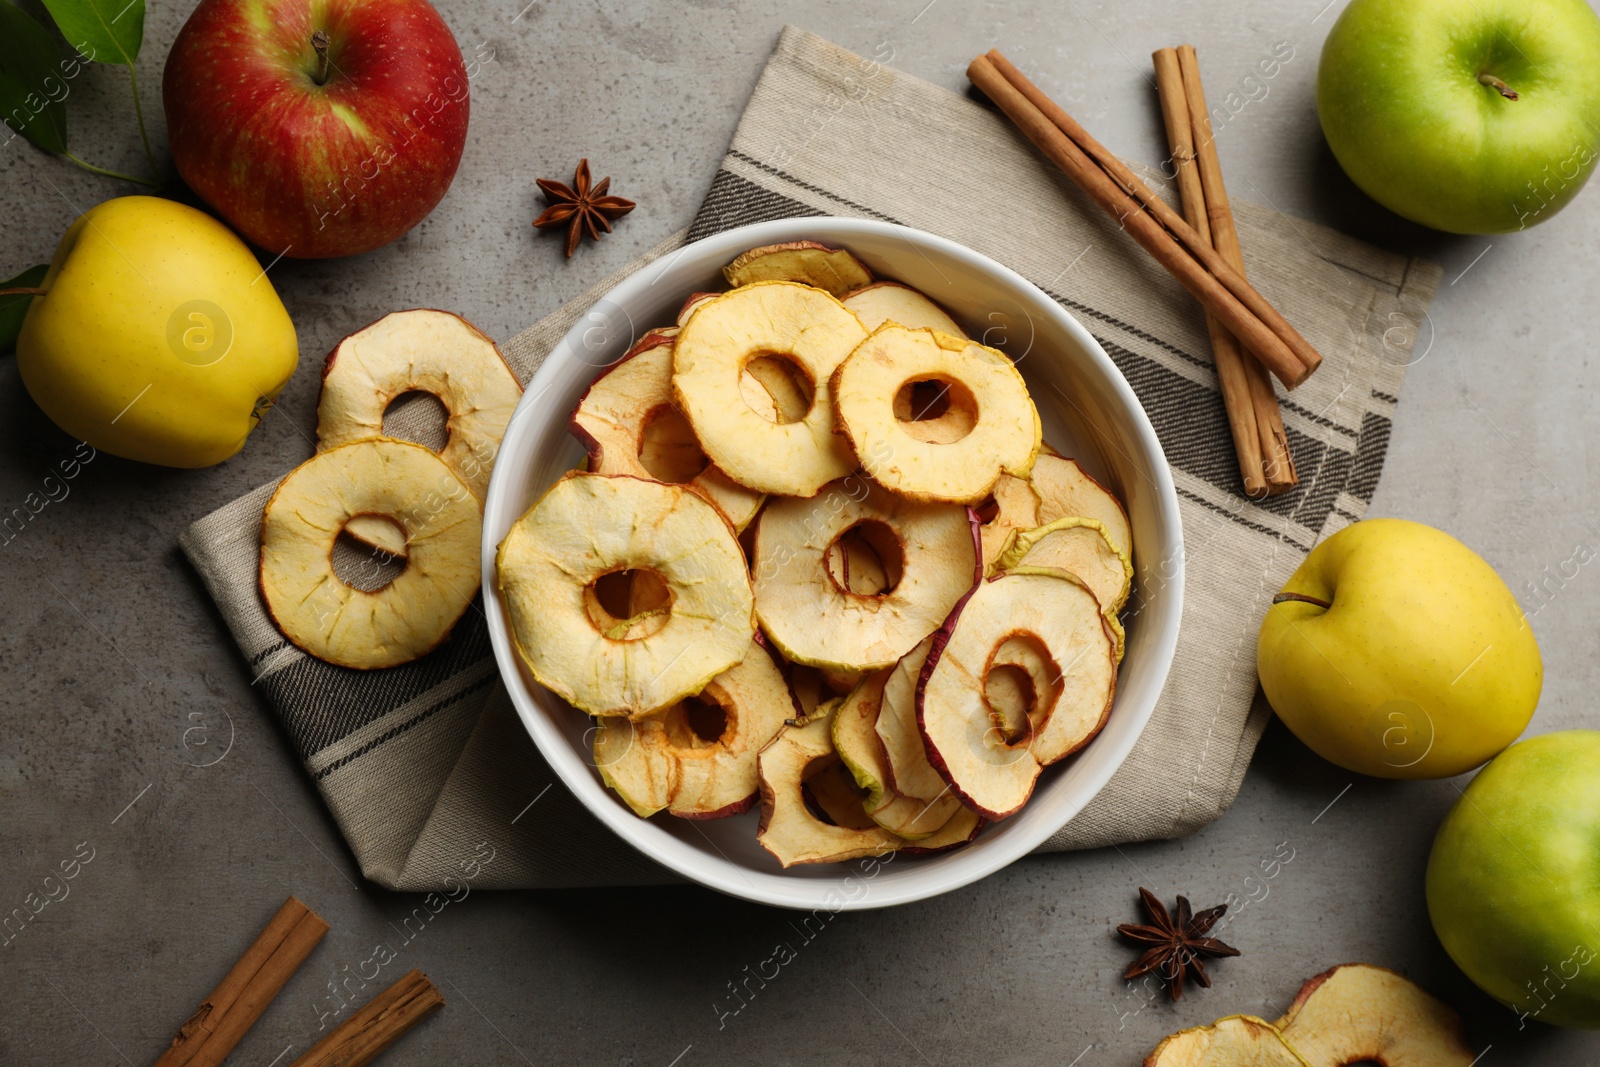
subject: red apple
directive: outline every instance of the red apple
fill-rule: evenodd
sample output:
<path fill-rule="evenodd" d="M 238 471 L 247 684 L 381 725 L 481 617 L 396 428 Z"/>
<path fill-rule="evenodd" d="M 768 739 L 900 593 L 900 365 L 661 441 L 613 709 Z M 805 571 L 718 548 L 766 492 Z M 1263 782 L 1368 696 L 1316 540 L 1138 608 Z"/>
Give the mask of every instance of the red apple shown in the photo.
<path fill-rule="evenodd" d="M 425 218 L 448 190 L 462 154 L 469 118 L 468 78 L 458 44 L 438 12 L 425 0 L 202 0 L 174 41 L 164 73 L 163 94 L 172 156 L 182 178 L 243 235 L 266 251 L 295 258 L 326 258 L 366 252 L 397 239 Z"/>

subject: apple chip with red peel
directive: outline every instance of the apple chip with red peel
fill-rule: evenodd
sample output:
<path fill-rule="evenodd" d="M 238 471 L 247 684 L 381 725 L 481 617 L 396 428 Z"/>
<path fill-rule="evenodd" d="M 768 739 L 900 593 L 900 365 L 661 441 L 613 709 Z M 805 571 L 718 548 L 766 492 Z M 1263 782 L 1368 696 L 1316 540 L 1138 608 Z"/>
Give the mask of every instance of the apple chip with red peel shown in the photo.
<path fill-rule="evenodd" d="M 753 248 L 741 254 L 722 271 L 731 286 L 737 287 L 764 281 L 781 281 L 798 283 L 818 288 L 838 297 L 871 284 L 873 280 L 870 271 L 850 252 L 811 241 L 800 241 Z"/>
<path fill-rule="evenodd" d="M 917 718 L 930 762 L 963 802 L 989 819 L 1002 819 L 1016 812 L 1028 799 L 1041 769 L 1081 748 L 1099 731 L 1109 713 L 1115 689 L 1115 652 L 1097 601 L 1084 585 L 1063 572 L 1021 569 L 986 579 L 958 606 L 934 640 L 918 681 Z"/>
<path fill-rule="evenodd" d="M 966 336 L 959 326 L 941 307 L 918 290 L 897 282 L 879 281 L 844 295 L 840 301 L 859 316 L 867 330 L 871 331 L 890 321 L 912 329 L 930 328 L 958 337 Z"/>
<path fill-rule="evenodd" d="M 1369 1061 L 1387 1067 L 1470 1067 L 1477 1059 L 1463 1041 L 1461 1019 L 1456 1012 L 1402 976 L 1387 969 L 1364 964 L 1344 964 L 1306 981 L 1277 1026 L 1286 1042 L 1292 1045 L 1311 1067 L 1335 1067 Z"/>
<path fill-rule="evenodd" d="M 1188 1029 L 1165 1038 L 1143 1062 L 1145 1067 L 1310 1067 L 1270 1023 L 1253 1016 L 1237 1015 L 1223 1018 L 1209 1026 Z"/>
<path fill-rule="evenodd" d="M 693 312 L 710 300 L 714 299 L 721 294 L 717 292 L 703 291 L 693 293 L 686 299 L 679 312 L 676 321 L 678 327 L 685 325 Z"/>
<path fill-rule="evenodd" d="M 973 587 L 978 571 L 976 522 L 969 509 L 951 505 L 918 503 L 890 493 L 856 475 L 829 486 L 814 499 L 773 499 L 757 520 L 753 569 L 757 611 L 763 631 L 789 660 L 826 668 L 860 671 L 890 666 L 942 623 L 958 600 Z M 881 592 L 868 595 L 854 592 L 841 571 L 850 553 L 840 543 L 854 539 L 873 550 L 889 582 Z"/>
<path fill-rule="evenodd" d="M 595 764 L 604 781 L 642 818 L 664 810 L 683 818 L 714 819 L 743 812 L 753 804 L 757 794 L 757 753 L 798 710 L 780 672 L 764 648 L 752 641 L 742 660 L 710 681 L 701 692 L 634 721 L 615 716 L 600 719 L 594 741 Z"/>
<path fill-rule="evenodd" d="M 1042 525 L 1060 518 L 1079 517 L 1091 518 L 1103 523 L 1113 547 L 1132 565 L 1134 559 L 1130 524 L 1126 512 L 1117 497 L 1082 469 L 1077 461 L 1059 456 L 1051 449 L 1038 456 L 1030 475 L 1030 483 L 1039 501 L 1038 521 Z"/>
<path fill-rule="evenodd" d="M 922 669 L 933 643 L 931 635 L 906 654 L 891 670 L 885 681 L 874 730 L 883 746 L 887 782 L 897 793 L 927 803 L 950 794 L 948 785 L 928 761 L 926 748 L 916 719 L 916 690 Z"/>
<path fill-rule="evenodd" d="M 1063 570 L 1079 577 L 1096 596 L 1106 613 L 1113 616 L 1127 603 L 1133 573 L 1131 565 L 1114 547 L 1104 523 L 1094 519 L 1071 517 L 1056 520 L 1030 530 L 1015 531 L 997 562 L 997 568 L 1004 570 L 1026 565 Z"/>
<path fill-rule="evenodd" d="M 562 478 L 512 526 L 498 548 L 498 584 L 507 605 L 513 637 L 520 656 L 538 682 L 589 714 L 640 718 L 691 695 L 744 658 L 755 632 L 749 578 L 734 531 L 717 507 L 689 488 L 636 478 L 572 472 Z"/>
<path fill-rule="evenodd" d="M 886 680 L 891 671 L 884 670 L 867 674 L 844 700 L 835 714 L 832 736 L 835 748 L 859 788 L 867 793 L 861 805 L 873 821 L 903 838 L 913 840 L 931 837 L 964 808 L 946 787 L 930 801 L 899 794 L 891 785 L 884 747 L 874 727 L 880 715 Z"/>
<path fill-rule="evenodd" d="M 784 281 L 752 284 L 717 297 L 696 310 L 675 340 L 672 386 L 677 407 L 685 414 L 708 458 L 735 481 L 760 492 L 807 497 L 856 468 L 856 461 L 847 444 L 833 433 L 833 407 L 829 381 L 835 369 L 867 335 L 856 316 L 825 291 Z M 795 392 L 780 397 L 759 375 L 788 378 Z M 776 421 L 764 398 L 777 402 Z"/>
<path fill-rule="evenodd" d="M 1041 422 L 1021 376 L 1003 353 L 961 338 L 930 329 L 911 329 L 892 323 L 879 327 L 833 373 L 832 390 L 838 425 L 873 479 L 895 493 L 917 500 L 975 504 L 986 499 L 1002 474 L 1027 476 L 1040 444 Z"/>
<path fill-rule="evenodd" d="M 981 524 L 981 543 L 985 573 L 992 573 L 996 568 L 999 557 L 1016 531 L 1035 528 L 1039 525 L 1039 501 L 1027 479 L 1002 474 L 992 489 L 989 497 L 974 508 Z"/>
<path fill-rule="evenodd" d="M 895 851 L 904 843 L 901 838 L 873 824 L 869 827 L 834 826 L 816 817 L 805 802 L 804 790 L 807 779 L 815 779 L 826 795 L 833 796 L 823 775 L 838 775 L 841 762 L 831 742 L 832 714 L 837 705 L 799 725 L 786 725 L 758 756 L 761 814 L 756 840 L 786 867 L 799 864 L 834 862 Z M 853 822 L 853 811 L 841 810 L 829 817 Z"/>
<path fill-rule="evenodd" d="M 318 408 L 318 449 L 325 450 L 356 441 L 383 437 L 384 412 L 402 393 L 421 392 L 436 396 L 447 411 L 446 442 L 437 455 L 458 474 L 481 502 L 485 494 L 498 446 L 523 390 L 493 341 L 459 315 L 427 308 L 391 313 L 341 341 L 328 356 L 324 368 Z M 407 549 L 390 523 L 357 516 L 348 527 L 352 535 L 399 558 Z"/>
<path fill-rule="evenodd" d="M 629 475 L 691 486 L 712 501 L 738 530 L 744 530 L 759 509 L 764 495 L 741 486 L 708 462 L 687 420 L 673 403 L 671 388 L 673 340 L 665 331 L 651 331 L 625 356 L 595 380 L 578 403 L 568 427 L 588 451 L 588 470 L 601 475 Z"/>
<path fill-rule="evenodd" d="M 259 584 L 268 612 L 289 641 L 325 662 L 358 669 L 390 667 L 419 658 L 443 640 L 472 601 L 480 581 L 481 506 L 465 481 L 433 452 L 412 442 L 376 437 L 320 451 L 285 477 L 268 501 L 262 518 Z M 407 545 L 405 570 L 379 590 L 365 591 L 346 584 L 333 571 L 332 554 L 338 534 L 358 517 L 373 517 Z"/>

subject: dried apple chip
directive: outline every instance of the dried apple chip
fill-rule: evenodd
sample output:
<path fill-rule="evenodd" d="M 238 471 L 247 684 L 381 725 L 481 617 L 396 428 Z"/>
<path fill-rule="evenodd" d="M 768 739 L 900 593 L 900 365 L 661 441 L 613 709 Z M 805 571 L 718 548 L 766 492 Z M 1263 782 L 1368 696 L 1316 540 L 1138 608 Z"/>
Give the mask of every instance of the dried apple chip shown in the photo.
<path fill-rule="evenodd" d="M 1463 1043 L 1460 1015 L 1416 985 L 1393 971 L 1365 964 L 1345 964 L 1306 981 L 1285 1014 L 1276 1024 L 1282 1035 L 1312 1067 L 1332 1067 L 1369 1061 L 1389 1067 L 1469 1067 L 1479 1058 Z"/>
<path fill-rule="evenodd" d="M 832 737 L 835 748 L 859 787 L 866 792 L 862 805 L 867 815 L 879 825 L 908 840 L 930 838 L 963 808 L 960 802 L 945 788 L 928 801 L 899 793 L 892 785 L 884 746 L 875 729 L 883 703 L 884 685 L 890 671 L 884 670 L 866 675 L 843 701 L 834 715 Z"/>
<path fill-rule="evenodd" d="M 871 284 L 873 279 L 867 268 L 850 252 L 811 241 L 798 241 L 755 248 L 744 252 L 723 270 L 729 285 L 737 287 L 763 281 L 788 281 L 815 287 L 838 297 Z"/>
<path fill-rule="evenodd" d="M 1130 525 L 1126 512 L 1117 497 L 1092 477 L 1074 460 L 1055 454 L 1053 449 L 1047 449 L 1039 455 L 1028 478 L 1039 501 L 1038 521 L 1042 524 L 1064 517 L 1087 517 L 1103 523 L 1113 546 L 1132 565 L 1134 560 Z"/>
<path fill-rule="evenodd" d="M 883 281 L 874 283 L 844 295 L 840 301 L 858 315 L 869 332 L 890 321 L 910 328 L 930 328 L 958 337 L 965 337 L 964 333 L 949 315 L 933 301 L 917 290 L 900 283 Z"/>

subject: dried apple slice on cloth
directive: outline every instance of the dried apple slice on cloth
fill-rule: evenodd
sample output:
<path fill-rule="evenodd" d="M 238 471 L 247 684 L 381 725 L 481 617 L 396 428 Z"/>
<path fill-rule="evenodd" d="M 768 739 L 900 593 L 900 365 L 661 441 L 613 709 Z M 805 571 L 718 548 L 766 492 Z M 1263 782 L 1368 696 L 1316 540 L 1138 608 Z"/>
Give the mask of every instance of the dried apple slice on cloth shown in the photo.
<path fill-rule="evenodd" d="M 673 484 L 687 484 L 705 494 L 741 532 L 759 510 L 764 495 L 738 484 L 709 462 L 687 420 L 672 401 L 673 338 L 664 331 L 651 331 L 621 361 L 611 366 L 591 384 L 572 414 L 568 428 L 588 450 L 588 471 L 604 475 L 634 475 Z"/>
<path fill-rule="evenodd" d="M 685 414 L 708 458 L 735 481 L 759 492 L 806 497 L 856 468 L 856 462 L 847 444 L 834 434 L 830 378 L 836 368 L 867 335 L 858 318 L 824 291 L 791 282 L 764 282 L 734 290 L 710 300 L 693 313 L 675 340 L 672 386 L 678 408 Z M 778 395 L 772 383 L 782 376 L 794 391 Z M 767 398 L 776 403 L 776 422 Z"/>
<path fill-rule="evenodd" d="M 481 505 L 465 481 L 436 454 L 418 444 L 378 437 L 330 448 L 315 455 L 285 477 L 266 505 L 262 520 L 259 584 L 268 611 L 288 639 L 315 657 L 345 667 L 372 669 L 394 666 L 423 656 L 445 638 L 477 593 L 480 573 Z M 407 549 L 404 571 L 379 590 L 365 591 L 348 585 L 334 573 L 332 554 L 339 533 L 358 517 L 375 518 Z"/>
<path fill-rule="evenodd" d="M 664 810 L 683 818 L 710 819 L 741 813 L 753 804 L 757 794 L 757 753 L 789 719 L 799 713 L 785 681 L 767 651 L 753 640 L 741 661 L 711 680 L 698 695 L 687 697 L 635 721 L 613 716 L 600 719 L 594 741 L 594 759 L 604 781 L 642 818 Z"/>
<path fill-rule="evenodd" d="M 875 729 L 882 705 L 885 682 L 891 671 L 884 670 L 868 673 L 842 702 L 835 714 L 832 735 L 835 748 L 859 787 L 867 793 L 861 805 L 873 821 L 909 841 L 930 837 L 962 809 L 962 805 L 948 789 L 941 790 L 932 800 L 922 800 L 899 793 L 892 787 L 884 746 Z"/>
<path fill-rule="evenodd" d="M 1022 565 L 1061 569 L 1076 575 L 1089 587 L 1108 614 L 1113 616 L 1127 603 L 1133 572 L 1131 564 L 1114 546 L 1106 526 L 1098 520 L 1080 517 L 1069 517 L 1055 520 L 1030 530 L 1016 531 L 997 561 L 997 569 L 1009 569 Z"/>
<path fill-rule="evenodd" d="M 893 322 L 912 329 L 930 328 L 958 337 L 966 336 L 959 326 L 941 307 L 918 290 L 897 282 L 880 281 L 846 294 L 840 300 L 845 306 L 855 312 L 870 332 L 887 322 Z"/>
<path fill-rule="evenodd" d="M 497 572 L 519 654 L 537 681 L 589 714 L 641 717 L 691 695 L 744 658 L 755 631 L 748 573 L 733 530 L 718 508 L 688 488 L 638 478 L 573 472 L 560 479 L 513 525 L 498 548 Z"/>
<path fill-rule="evenodd" d="M 995 569 L 998 558 L 1016 531 L 1039 526 L 1039 501 L 1027 479 L 1004 474 L 996 482 L 988 498 L 974 508 L 981 523 L 981 542 L 985 573 L 990 573 Z"/>
<path fill-rule="evenodd" d="M 1308 1067 L 1306 1061 L 1292 1048 L 1272 1025 L 1254 1016 L 1238 1015 L 1223 1018 L 1208 1026 L 1188 1029 L 1166 1037 L 1144 1061 L 1144 1067 Z"/>
<path fill-rule="evenodd" d="M 1028 799 L 1041 769 L 1083 747 L 1101 728 L 1110 712 L 1115 686 L 1115 653 L 1097 601 L 1083 584 L 1064 572 L 1024 569 L 985 579 L 957 608 L 935 637 L 918 682 L 917 719 L 930 762 L 963 802 L 989 819 L 1002 819 L 1016 812 Z"/>
<path fill-rule="evenodd" d="M 324 366 L 318 409 L 318 449 L 329 449 L 356 441 L 384 436 L 383 417 L 390 404 L 404 393 L 421 392 L 435 395 L 448 413 L 445 444 L 438 454 L 482 501 L 502 435 L 523 390 L 493 341 L 460 316 L 430 308 L 394 312 L 342 340 L 329 355 Z M 399 558 L 407 549 L 390 523 L 358 516 L 348 527 L 352 535 Z"/>
<path fill-rule="evenodd" d="M 1335 967 L 1305 982 L 1286 1013 L 1276 1024 L 1284 1037 L 1311 1067 L 1336 1067 L 1368 1061 L 1387 1067 L 1468 1067 L 1476 1061 L 1475 1054 L 1464 1044 L 1459 1014 L 1396 972 L 1365 964 L 1348 964 Z"/>
<path fill-rule="evenodd" d="M 871 478 L 894 492 L 917 500 L 968 503 L 984 501 L 1002 474 L 1027 476 L 1040 445 L 1040 421 L 1021 375 L 1002 353 L 965 339 L 928 329 L 911 329 L 890 322 L 873 332 L 833 373 L 832 392 L 838 424 Z"/>
<path fill-rule="evenodd" d="M 723 269 L 723 273 L 730 285 L 737 287 L 763 281 L 788 281 L 815 287 L 838 297 L 871 284 L 873 280 L 869 270 L 850 252 L 811 241 L 798 241 L 755 248 L 744 252 Z"/>
<path fill-rule="evenodd" d="M 839 705 L 833 704 L 801 725 L 787 725 L 761 751 L 758 759 L 761 812 L 757 841 L 786 867 L 798 864 L 834 862 L 894 851 L 904 843 L 899 837 L 873 824 L 869 827 L 833 826 L 816 817 L 806 803 L 803 788 L 806 780 L 839 773 L 840 761 L 831 741 L 832 715 Z"/>
<path fill-rule="evenodd" d="M 1125 510 L 1116 496 L 1085 472 L 1075 460 L 1062 457 L 1049 450 L 1038 457 L 1029 476 L 1031 486 L 1039 501 L 1038 522 L 1044 524 L 1064 517 L 1087 517 L 1103 523 L 1114 547 L 1132 565 L 1134 560 L 1130 525 Z"/>
<path fill-rule="evenodd" d="M 752 571 L 758 615 L 764 632 L 789 660 L 820 667 L 859 671 L 890 666 L 942 623 L 961 596 L 971 589 L 977 573 L 976 524 L 969 510 L 952 505 L 919 503 L 892 494 L 856 475 L 830 485 L 814 499 L 771 499 L 757 520 Z M 883 568 L 888 584 L 877 594 L 854 593 L 842 570 L 850 557 L 849 541 L 857 542 L 857 551 L 872 550 Z"/>

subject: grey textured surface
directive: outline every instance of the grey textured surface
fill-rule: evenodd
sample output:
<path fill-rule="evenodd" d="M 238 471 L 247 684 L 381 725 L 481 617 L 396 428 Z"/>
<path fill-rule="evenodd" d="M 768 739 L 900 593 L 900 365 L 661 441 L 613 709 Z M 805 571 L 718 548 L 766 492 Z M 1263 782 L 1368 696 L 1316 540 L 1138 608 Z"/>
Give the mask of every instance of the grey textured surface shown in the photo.
<path fill-rule="evenodd" d="M 1295 58 L 1222 128 L 1218 141 L 1232 192 L 1446 264 L 1446 279 L 1407 382 L 1374 511 L 1445 527 L 1490 559 L 1533 612 L 1532 584 L 1554 574 L 1579 543 L 1594 545 L 1593 371 L 1584 335 L 1600 216 L 1593 190 L 1553 221 L 1521 236 L 1463 240 L 1426 234 L 1382 212 L 1348 185 L 1320 141 L 1311 94 L 1318 48 L 1337 11 L 1311 2 L 1017 3 L 576 4 L 546 0 L 460 0 L 445 11 L 466 53 L 493 54 L 474 83 L 472 132 L 457 184 L 431 218 L 399 244 L 353 261 L 276 265 L 271 272 L 299 328 L 303 363 L 280 405 L 238 457 L 210 471 L 164 471 L 100 456 L 0 554 L 0 848 L 0 910 L 20 904 L 83 841 L 95 858 L 0 956 L 0 1062 L 22 1064 L 148 1062 L 290 891 L 328 918 L 334 930 L 233 1057 L 236 1063 L 286 1063 L 314 1042 L 331 983 L 350 982 L 381 941 L 400 953 L 358 1001 L 409 966 L 427 969 L 451 1003 L 382 1060 L 385 1064 L 482 1063 L 1135 1063 L 1164 1033 L 1238 1011 L 1275 1015 L 1305 977 L 1348 959 L 1402 969 L 1463 1010 L 1481 1063 L 1592 1063 L 1597 1039 L 1517 1022 L 1469 986 L 1431 936 L 1420 891 L 1430 836 L 1462 784 L 1353 780 L 1272 727 L 1232 812 L 1187 841 L 1028 859 L 980 884 L 923 905 L 835 918 L 806 941 L 782 914 L 690 889 L 470 894 L 406 939 L 401 922 L 420 901 L 360 884 L 348 854 L 174 543 L 186 524 L 309 455 L 319 359 L 341 335 L 392 309 L 422 304 L 459 310 L 495 337 L 507 337 L 690 219 L 780 25 L 791 21 L 955 90 L 970 56 L 998 44 L 1119 153 L 1156 162 L 1164 154 L 1147 53 L 1184 39 L 1198 45 L 1214 104 L 1282 40 Z M 1208 904 L 1234 893 L 1249 900 L 1224 933 L 1246 955 L 1215 968 L 1216 986 L 1171 1006 L 1117 977 L 1131 956 L 1110 931 L 1133 914 L 1138 884 Z M 0 236 L 0 272 L 45 259 L 78 209 L 133 190 L 45 157 L 17 140 L 0 152 L 7 222 Z M 1594 724 L 1593 574 L 1561 580 L 1533 620 L 1546 657 L 1546 689 L 1535 732 Z M 640 206 L 607 241 L 563 263 L 557 239 L 533 236 L 537 176 L 566 177 L 581 154 Z M 0 364 L 0 505 L 19 504 L 74 447 L 27 399 L 9 359 Z M 72 84 L 74 139 L 85 158 L 130 170 L 141 167 L 125 84 L 114 69 L 94 69 Z M 186 11 L 159 5 L 149 14 L 142 72 L 155 122 L 159 64 Z M 742 1007 L 728 989 L 762 967 L 780 940 L 798 949 L 791 960 Z M 1265 879 L 1260 864 L 1293 849 L 1293 860 Z"/>

